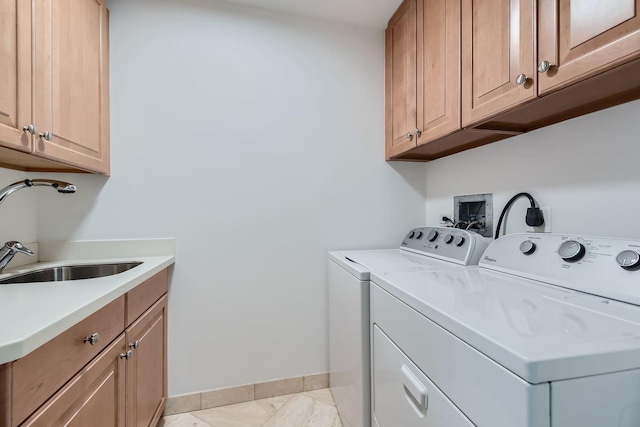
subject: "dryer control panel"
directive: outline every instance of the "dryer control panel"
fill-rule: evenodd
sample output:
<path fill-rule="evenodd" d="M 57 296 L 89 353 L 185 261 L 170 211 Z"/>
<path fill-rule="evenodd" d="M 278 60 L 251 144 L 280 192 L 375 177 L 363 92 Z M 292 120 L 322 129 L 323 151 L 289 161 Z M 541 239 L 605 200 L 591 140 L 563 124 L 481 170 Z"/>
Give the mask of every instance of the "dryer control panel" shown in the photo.
<path fill-rule="evenodd" d="M 440 227 L 420 227 L 411 230 L 405 237 L 401 244 L 400 249 L 420 254 L 453 262 L 463 265 L 476 265 L 487 246 L 492 240 L 474 232 L 454 228 Z"/>
<path fill-rule="evenodd" d="M 480 260 L 480 267 L 503 272 L 605 297 L 640 305 L 640 241 L 610 238 L 573 235 L 516 233 L 501 237 L 490 245 Z"/>

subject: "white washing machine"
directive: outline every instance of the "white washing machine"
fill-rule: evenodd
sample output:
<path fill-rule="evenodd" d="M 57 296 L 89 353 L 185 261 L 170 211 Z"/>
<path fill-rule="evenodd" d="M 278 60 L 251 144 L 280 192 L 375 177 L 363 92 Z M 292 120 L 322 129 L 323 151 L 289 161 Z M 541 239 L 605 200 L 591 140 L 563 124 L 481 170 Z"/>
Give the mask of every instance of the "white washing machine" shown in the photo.
<path fill-rule="evenodd" d="M 369 281 L 371 272 L 416 271 L 439 269 L 460 269 L 467 265 L 477 264 L 490 240 L 476 233 L 458 229 L 431 227 L 422 227 L 411 230 L 404 238 L 399 249 L 330 252 L 328 260 L 330 381 L 331 390 L 344 427 L 370 427 L 370 376 Z"/>
<path fill-rule="evenodd" d="M 563 235 L 511 234 L 494 241 L 484 253 L 479 267 L 453 270 L 376 273 L 371 276 L 372 378 L 372 425 L 376 427 L 446 426 L 513 427 L 640 427 L 640 241 Z"/>

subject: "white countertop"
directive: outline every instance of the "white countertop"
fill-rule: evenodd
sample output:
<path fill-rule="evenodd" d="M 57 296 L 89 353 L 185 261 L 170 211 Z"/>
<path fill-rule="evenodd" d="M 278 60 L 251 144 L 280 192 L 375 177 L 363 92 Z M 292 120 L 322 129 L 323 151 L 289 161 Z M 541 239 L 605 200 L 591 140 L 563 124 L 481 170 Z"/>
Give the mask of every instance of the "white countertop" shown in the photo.
<path fill-rule="evenodd" d="M 37 348 L 116 299 L 162 270 L 173 264 L 175 260 L 173 239 L 150 239 L 148 240 L 89 241 L 81 242 L 44 242 L 39 244 L 39 262 L 11 269 L 7 268 L 0 279 L 19 273 L 47 267 L 65 265 L 140 261 L 141 265 L 119 274 L 100 278 L 81 280 L 53 282 L 0 285 L 0 365 L 23 357 Z"/>

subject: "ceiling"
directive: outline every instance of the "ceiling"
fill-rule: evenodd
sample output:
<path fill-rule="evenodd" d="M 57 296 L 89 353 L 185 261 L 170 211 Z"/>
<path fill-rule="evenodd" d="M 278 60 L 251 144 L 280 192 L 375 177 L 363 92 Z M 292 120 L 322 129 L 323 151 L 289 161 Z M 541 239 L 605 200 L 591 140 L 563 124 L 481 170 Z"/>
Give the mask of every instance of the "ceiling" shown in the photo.
<path fill-rule="evenodd" d="M 317 18 L 383 30 L 386 26 L 389 19 L 400 4 L 402 0 L 224 0 L 230 3 L 252 6 L 263 9 Z"/>

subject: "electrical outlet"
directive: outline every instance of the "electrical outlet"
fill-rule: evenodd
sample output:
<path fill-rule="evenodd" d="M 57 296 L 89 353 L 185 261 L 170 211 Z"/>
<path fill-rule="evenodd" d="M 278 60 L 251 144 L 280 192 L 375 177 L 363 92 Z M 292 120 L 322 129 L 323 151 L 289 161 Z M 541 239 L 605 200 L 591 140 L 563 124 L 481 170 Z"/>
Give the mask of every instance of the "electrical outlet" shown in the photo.
<path fill-rule="evenodd" d="M 454 216 L 449 213 L 441 213 L 440 215 L 439 213 L 438 219 L 440 226 L 452 226 L 453 224 L 447 221 L 445 221 L 441 218 L 445 217 L 450 218 L 452 221 Z"/>
<path fill-rule="evenodd" d="M 544 220 L 544 224 L 539 227 L 530 227 L 529 230 L 533 232 L 540 233 L 552 233 L 552 226 L 551 207 L 540 207 L 543 214 Z"/>

